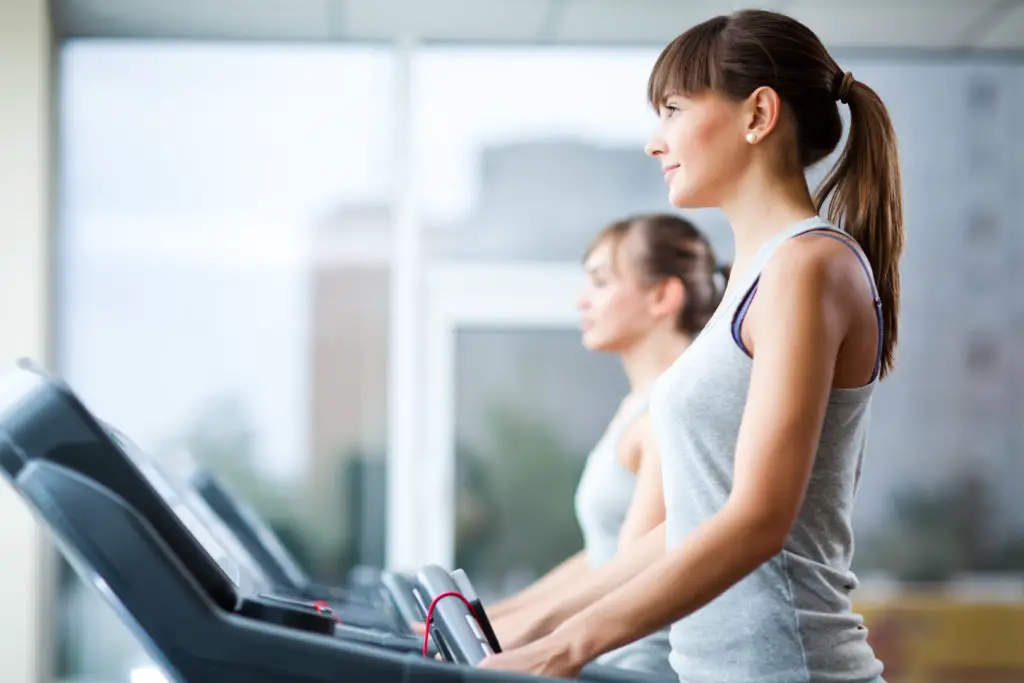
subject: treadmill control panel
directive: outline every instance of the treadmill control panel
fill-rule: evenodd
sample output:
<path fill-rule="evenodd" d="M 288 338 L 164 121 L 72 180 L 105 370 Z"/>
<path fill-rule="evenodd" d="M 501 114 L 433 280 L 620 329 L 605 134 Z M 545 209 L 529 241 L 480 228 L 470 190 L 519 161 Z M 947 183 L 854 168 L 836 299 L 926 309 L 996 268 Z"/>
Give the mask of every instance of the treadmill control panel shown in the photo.
<path fill-rule="evenodd" d="M 291 599 L 260 595 L 242 599 L 238 614 L 265 622 L 311 632 L 329 635 L 334 633 L 335 621 L 333 612 L 327 607 L 318 607 Z"/>
<path fill-rule="evenodd" d="M 422 568 L 416 578 L 415 595 L 424 613 L 428 612 L 430 604 L 435 604 L 429 625 L 430 633 L 443 657 L 451 662 L 475 666 L 490 655 L 501 651 L 482 605 L 465 574 L 459 570 L 451 574 L 433 564 Z M 465 602 L 457 596 L 465 598 Z"/>

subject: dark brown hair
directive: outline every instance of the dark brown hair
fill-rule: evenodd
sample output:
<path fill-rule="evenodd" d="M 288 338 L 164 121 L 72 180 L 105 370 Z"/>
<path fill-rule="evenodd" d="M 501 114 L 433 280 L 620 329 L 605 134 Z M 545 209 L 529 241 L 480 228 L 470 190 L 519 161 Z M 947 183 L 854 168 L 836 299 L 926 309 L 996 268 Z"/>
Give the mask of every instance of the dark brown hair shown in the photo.
<path fill-rule="evenodd" d="M 822 160 L 836 148 L 843 134 L 837 100 L 849 105 L 850 127 L 847 142 L 836 163 L 814 195 L 819 213 L 828 202 L 828 219 L 857 240 L 870 262 L 883 308 L 882 377 L 892 369 L 897 341 L 900 288 L 898 267 L 904 244 L 901 179 L 896 136 L 888 113 L 878 94 L 843 71 L 810 29 L 791 17 L 769 11 L 747 10 L 709 20 L 681 34 L 664 49 L 653 68 L 648 85 L 648 99 L 657 110 L 673 94 L 698 95 L 709 91 L 740 102 L 762 86 L 770 87 L 778 94 L 795 126 L 797 159 L 804 168 Z"/>
<path fill-rule="evenodd" d="M 643 246 L 637 266 L 645 284 L 654 285 L 668 278 L 676 278 L 682 283 L 685 293 L 684 304 L 675 323 L 678 331 L 695 336 L 703 329 L 720 303 L 729 271 L 727 267 L 717 265 L 714 252 L 707 238 L 689 221 L 678 215 L 657 213 L 636 215 L 613 222 L 596 235 L 584 255 L 585 260 L 599 244 L 608 242 L 616 249 L 626 236 L 634 232 L 640 237 Z"/>

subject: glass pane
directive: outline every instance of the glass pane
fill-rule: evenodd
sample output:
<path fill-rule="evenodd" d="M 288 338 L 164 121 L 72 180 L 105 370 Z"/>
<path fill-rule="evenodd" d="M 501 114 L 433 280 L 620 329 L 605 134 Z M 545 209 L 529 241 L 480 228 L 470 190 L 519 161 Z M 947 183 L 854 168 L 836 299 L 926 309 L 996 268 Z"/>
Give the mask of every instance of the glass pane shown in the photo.
<path fill-rule="evenodd" d="M 383 564 L 386 424 L 385 404 L 390 216 L 389 196 L 393 58 L 386 48 L 92 41 L 72 44 L 62 52 L 62 155 L 59 260 L 59 361 L 62 374 L 100 417 L 121 429 L 155 459 L 168 461 L 183 449 L 264 516 L 313 579 L 338 585 L 355 564 Z M 110 623 L 115 617 L 68 575 L 61 593 L 60 676 L 127 682 L 128 669 L 145 659 L 129 652 L 130 637 Z"/>
<path fill-rule="evenodd" d="M 457 507 L 456 564 L 466 570 L 481 595 L 490 599 L 519 589 L 582 548 L 582 539 L 573 508 L 574 493 L 586 458 L 629 388 L 616 358 L 590 353 L 581 346 L 578 330 L 527 330 L 459 329 L 456 339 L 456 388 Z"/>
<path fill-rule="evenodd" d="M 637 211 L 668 210 L 666 189 L 658 164 L 644 154 L 644 146 L 657 121 L 646 101 L 646 81 L 659 50 L 644 48 L 547 48 L 431 47 L 415 57 L 413 107 L 415 166 L 421 187 L 426 252 L 437 259 L 534 260 L 578 260 L 594 233 L 607 222 Z M 728 226 L 716 212 L 699 211 L 720 250 L 731 250 Z"/>
<path fill-rule="evenodd" d="M 947 586 L 941 590 L 979 589 L 1003 601 L 1006 587 L 1018 586 L 1024 573 L 1024 501 L 1018 491 L 1024 472 L 1020 438 L 1024 390 L 1021 297 L 1005 294 L 1021 291 L 1019 264 L 1024 260 L 1024 242 L 1018 229 L 1021 196 L 1012 189 L 1020 158 L 1013 121 L 1024 112 L 1015 85 L 1024 75 L 1021 65 L 944 60 L 884 64 L 845 59 L 843 64 L 879 92 L 891 112 L 900 142 L 908 233 L 906 254 L 901 264 L 902 302 L 899 352 L 895 374 L 881 385 L 874 402 L 869 450 L 857 503 L 855 567 L 867 584 L 860 595 L 871 598 L 872 586 L 898 582 Z M 960 131 L 939 140 L 939 130 Z M 927 115 L 942 105 L 942 117 Z"/>
<path fill-rule="evenodd" d="M 1014 190 L 1020 156 L 1014 128 L 1024 105 L 1016 85 L 1024 75 L 1019 63 L 944 59 L 900 60 L 857 57 L 842 63 L 880 93 L 891 113 L 901 146 L 908 236 L 903 275 L 899 369 L 877 392 L 868 458 L 856 510 L 857 568 L 867 580 L 952 581 L 965 574 L 1023 573 L 1024 501 L 1013 489 L 1021 477 L 1021 430 L 1024 388 L 1019 351 L 1024 315 L 1019 296 L 1008 304 L 1000 293 L 1019 291 L 1024 239 L 1014 227 L 1020 214 L 1020 193 Z M 670 209 L 656 163 L 644 157 L 643 148 L 656 121 L 646 102 L 645 86 L 656 48 L 528 48 L 446 46 L 428 48 L 415 58 L 415 148 L 429 254 L 436 259 L 576 261 L 592 236 L 607 221 L 638 211 Z M 723 217 L 715 211 L 690 212 L 726 262 L 732 257 L 732 240 Z M 977 497 L 986 502 L 968 521 L 949 518 L 966 510 L 948 502 Z M 813 182 L 823 177 L 830 165 L 824 162 L 808 172 Z"/>

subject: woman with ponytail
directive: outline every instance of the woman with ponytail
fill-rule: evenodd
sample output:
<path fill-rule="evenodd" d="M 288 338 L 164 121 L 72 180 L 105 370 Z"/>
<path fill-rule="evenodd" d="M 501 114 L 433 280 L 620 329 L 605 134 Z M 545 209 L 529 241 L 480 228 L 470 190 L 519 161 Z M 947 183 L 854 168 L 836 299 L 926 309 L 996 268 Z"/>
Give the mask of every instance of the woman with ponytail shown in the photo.
<path fill-rule="evenodd" d="M 889 116 L 876 93 L 838 65 L 811 30 L 789 16 L 751 9 L 711 19 L 681 34 L 660 54 L 649 80 L 648 97 L 661 122 L 647 149 L 663 168 L 670 203 L 679 208 L 718 207 L 727 215 L 735 235 L 736 257 L 723 300 L 701 334 L 655 384 L 648 407 L 662 466 L 666 520 L 579 584 L 553 599 L 533 629 L 534 641 L 486 659 L 482 666 L 572 677 L 592 658 L 671 625 L 671 664 L 685 683 L 796 682 L 880 682 L 883 667 L 871 649 L 862 619 L 851 610 L 853 539 L 851 517 L 862 468 L 873 390 L 893 368 L 899 315 L 899 264 L 904 241 L 897 142 Z M 849 107 L 850 129 L 837 163 L 816 193 L 809 190 L 804 171 L 837 149 L 843 134 L 839 106 Z"/>
<path fill-rule="evenodd" d="M 616 355 L 620 359 L 631 389 L 589 456 L 575 495 L 574 505 L 585 547 L 522 591 L 487 609 L 503 647 L 514 647 L 522 636 L 529 637 L 534 621 L 564 590 L 581 582 L 621 552 L 628 552 L 633 542 L 666 520 L 661 467 L 648 413 L 650 391 L 657 378 L 680 356 L 704 327 L 720 303 L 724 286 L 710 241 L 690 221 L 676 214 L 640 214 L 612 222 L 597 234 L 583 256 L 587 280 L 578 302 L 582 320 L 582 342 L 588 350 Z M 664 629 L 599 657 L 599 663 L 638 672 L 670 675 L 668 630 Z"/>

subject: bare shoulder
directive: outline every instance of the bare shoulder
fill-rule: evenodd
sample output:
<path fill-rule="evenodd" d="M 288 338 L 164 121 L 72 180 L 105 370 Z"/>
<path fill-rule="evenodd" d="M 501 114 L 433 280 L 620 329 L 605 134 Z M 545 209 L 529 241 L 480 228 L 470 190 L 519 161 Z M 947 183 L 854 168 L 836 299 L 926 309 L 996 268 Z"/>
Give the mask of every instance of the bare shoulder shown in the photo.
<path fill-rule="evenodd" d="M 865 274 L 865 268 L 870 268 L 862 258 L 859 248 L 850 238 L 832 233 L 812 232 L 788 240 L 780 246 L 762 272 L 758 298 L 768 293 L 768 299 L 778 299 L 793 302 L 806 302 L 815 301 L 821 306 L 842 310 L 856 307 L 865 294 L 870 295 L 870 286 Z"/>
<path fill-rule="evenodd" d="M 743 342 L 751 351 L 764 336 L 793 341 L 793 335 L 800 334 L 825 342 L 825 347 L 838 346 L 856 321 L 872 310 L 873 293 L 858 246 L 847 238 L 833 233 L 811 232 L 786 241 L 780 246 L 762 272 L 755 297 L 742 330 Z"/>

